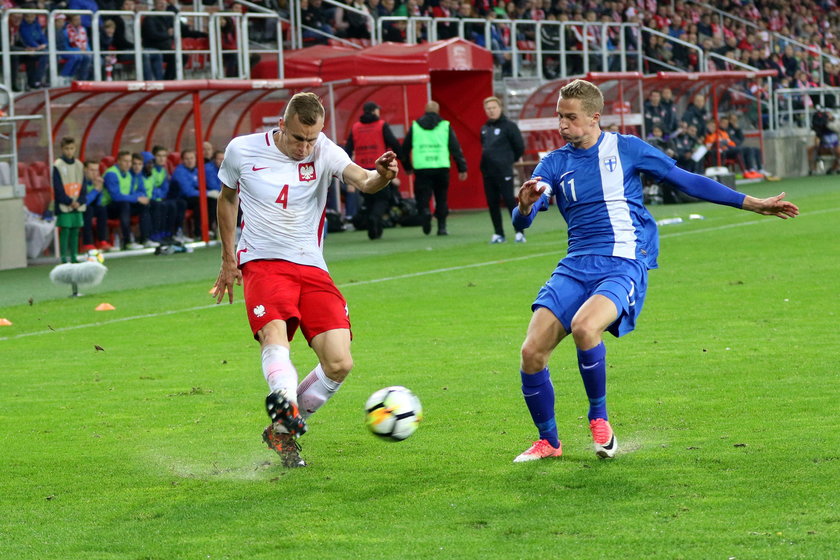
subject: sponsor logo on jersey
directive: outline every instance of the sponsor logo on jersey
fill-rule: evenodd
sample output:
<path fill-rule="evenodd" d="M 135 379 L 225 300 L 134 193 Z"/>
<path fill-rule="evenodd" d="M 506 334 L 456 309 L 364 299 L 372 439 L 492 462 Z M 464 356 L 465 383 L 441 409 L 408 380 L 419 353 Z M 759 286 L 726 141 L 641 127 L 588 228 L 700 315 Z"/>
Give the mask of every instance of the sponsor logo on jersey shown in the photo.
<path fill-rule="evenodd" d="M 617 156 L 609 156 L 602 160 L 605 167 L 610 173 L 616 170 L 617 164 Z"/>
<path fill-rule="evenodd" d="M 302 163 L 298 165 L 299 175 L 299 181 L 313 181 L 317 178 L 315 169 L 314 162 L 308 163 Z"/>

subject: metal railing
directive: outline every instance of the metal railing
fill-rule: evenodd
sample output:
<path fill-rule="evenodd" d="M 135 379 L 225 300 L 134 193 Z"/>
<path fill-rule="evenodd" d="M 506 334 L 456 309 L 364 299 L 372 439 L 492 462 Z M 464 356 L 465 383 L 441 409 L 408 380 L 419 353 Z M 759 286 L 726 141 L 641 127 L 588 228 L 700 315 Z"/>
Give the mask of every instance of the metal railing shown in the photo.
<path fill-rule="evenodd" d="M 814 88 L 779 88 L 772 92 L 772 104 L 775 110 L 772 116 L 772 125 L 773 129 L 796 128 L 810 128 L 812 115 L 819 107 L 837 110 L 840 106 L 840 87 L 816 87 Z"/>
<path fill-rule="evenodd" d="M 2 48 L 2 72 L 0 83 L 11 91 L 18 64 L 43 64 L 44 81 L 54 86 L 67 85 L 71 76 L 62 76 L 61 72 L 74 57 L 83 68 L 78 76 L 99 81 L 120 78 L 125 79 L 148 80 L 151 57 L 166 57 L 167 62 L 174 66 L 173 80 L 194 77 L 209 77 L 213 78 L 236 77 L 247 79 L 251 77 L 251 54 L 276 56 L 278 77 L 283 79 L 283 23 L 289 21 L 274 13 L 252 12 L 244 14 L 237 12 L 191 12 L 102 10 L 94 12 L 86 10 L 37 10 L 9 9 L 3 11 L 0 21 L 0 44 Z M 56 27 L 57 18 L 76 14 L 91 17 L 91 29 L 96 30 L 88 34 L 88 51 L 57 49 L 59 31 Z M 26 50 L 12 42 L 10 22 L 26 14 L 33 14 L 47 23 L 43 30 L 47 38 L 48 49 L 40 51 Z M 142 19 L 148 16 L 170 18 L 172 22 L 172 48 L 163 50 L 144 49 L 142 45 Z M 134 33 L 135 42 L 132 49 L 116 50 L 104 48 L 99 31 L 106 20 L 118 17 L 126 18 Z M 182 37 L 181 22 L 187 22 L 192 30 L 205 29 L 206 38 L 194 40 Z M 235 45 L 222 46 L 223 23 L 228 20 L 232 21 Z"/>

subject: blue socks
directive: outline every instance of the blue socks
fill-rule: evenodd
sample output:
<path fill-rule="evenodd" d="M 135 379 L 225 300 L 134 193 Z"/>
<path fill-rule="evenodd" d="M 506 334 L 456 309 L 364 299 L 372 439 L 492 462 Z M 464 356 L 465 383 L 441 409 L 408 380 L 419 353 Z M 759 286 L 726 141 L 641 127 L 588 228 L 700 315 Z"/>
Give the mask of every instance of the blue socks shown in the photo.
<path fill-rule="evenodd" d="M 577 350 L 579 369 L 590 404 L 588 415 L 590 421 L 596 418 L 608 419 L 606 407 L 606 351 L 603 341 L 593 348 L 588 350 Z"/>
<path fill-rule="evenodd" d="M 539 432 L 540 439 L 546 439 L 555 448 L 560 446 L 555 420 L 554 405 L 554 390 L 550 379 L 548 367 L 534 374 L 527 374 L 521 371 L 523 396 L 533 420 Z"/>

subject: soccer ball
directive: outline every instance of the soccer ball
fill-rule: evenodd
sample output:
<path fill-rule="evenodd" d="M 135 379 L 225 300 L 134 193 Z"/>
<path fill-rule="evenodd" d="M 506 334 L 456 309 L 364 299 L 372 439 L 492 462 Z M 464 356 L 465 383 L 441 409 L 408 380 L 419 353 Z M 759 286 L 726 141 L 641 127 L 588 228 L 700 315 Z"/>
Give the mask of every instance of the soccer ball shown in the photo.
<path fill-rule="evenodd" d="M 97 262 L 101 264 L 104 263 L 104 254 L 100 250 L 96 249 L 92 249 L 87 252 L 86 257 L 86 261 L 91 262 Z"/>
<path fill-rule="evenodd" d="M 400 386 L 391 386 L 379 390 L 372 394 L 365 404 L 366 416 L 366 425 L 375 435 L 388 439 L 398 441 L 404 440 L 414 433 L 422 419 L 422 406 L 418 398 L 407 388 Z"/>

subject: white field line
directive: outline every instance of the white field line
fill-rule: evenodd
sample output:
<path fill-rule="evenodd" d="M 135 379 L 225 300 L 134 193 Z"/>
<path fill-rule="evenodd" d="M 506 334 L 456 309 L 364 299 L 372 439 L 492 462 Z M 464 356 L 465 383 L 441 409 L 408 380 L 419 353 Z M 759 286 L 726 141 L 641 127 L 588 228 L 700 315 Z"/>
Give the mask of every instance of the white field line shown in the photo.
<path fill-rule="evenodd" d="M 501 264 L 555 255 L 559 258 L 563 256 L 556 251 L 550 251 L 530 255 L 436 269 L 406 274 L 347 283 L 337 286 L 341 289 L 411 278 Z M 209 304 L 187 308 L 119 318 L 110 320 L 20 334 L 6 337 L 0 337 L 0 342 L 32 336 L 38 336 L 57 332 L 61 332 L 101 326 L 128 321 L 143 319 L 214 308 L 221 308 L 225 305 Z M 711 232 L 766 223 L 772 217 L 765 217 L 756 220 L 680 232 L 661 233 L 659 238 L 663 239 Z M 840 207 L 808 212 L 808 216 L 840 211 Z"/>

